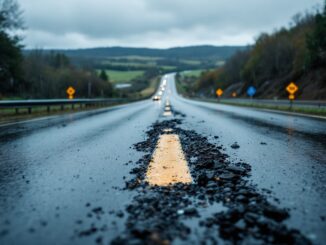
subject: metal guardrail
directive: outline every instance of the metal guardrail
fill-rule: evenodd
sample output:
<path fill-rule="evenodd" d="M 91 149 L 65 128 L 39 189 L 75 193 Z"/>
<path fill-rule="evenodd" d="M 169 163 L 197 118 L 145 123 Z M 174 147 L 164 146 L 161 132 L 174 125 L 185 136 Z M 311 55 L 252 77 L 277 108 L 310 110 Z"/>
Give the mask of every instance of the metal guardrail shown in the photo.
<path fill-rule="evenodd" d="M 114 103 L 131 102 L 130 99 L 114 98 L 109 99 L 59 99 L 37 100 L 4 100 L 0 101 L 0 109 L 15 109 L 16 113 L 19 113 L 19 109 L 28 109 L 28 113 L 31 114 L 32 112 L 32 108 L 39 107 L 47 107 L 47 111 L 50 112 L 51 106 L 60 106 L 63 111 L 66 105 L 70 105 L 73 110 L 75 105 L 79 105 L 81 108 L 90 106 L 94 105 L 95 106 L 104 106 L 109 105 Z"/>

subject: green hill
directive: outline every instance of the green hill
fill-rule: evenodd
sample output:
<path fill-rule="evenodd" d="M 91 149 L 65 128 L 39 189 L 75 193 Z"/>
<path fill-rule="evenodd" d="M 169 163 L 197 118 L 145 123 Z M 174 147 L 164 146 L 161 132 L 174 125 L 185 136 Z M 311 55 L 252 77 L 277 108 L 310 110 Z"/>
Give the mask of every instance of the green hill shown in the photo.
<path fill-rule="evenodd" d="M 218 46 L 204 45 L 200 46 L 179 47 L 164 49 L 142 48 L 116 47 L 89 48 L 88 49 L 56 50 L 48 50 L 56 52 L 63 53 L 69 57 L 99 58 L 132 56 L 151 57 L 171 58 L 182 59 L 197 59 L 216 58 L 224 60 L 228 58 L 236 52 L 246 48 L 242 46 Z"/>

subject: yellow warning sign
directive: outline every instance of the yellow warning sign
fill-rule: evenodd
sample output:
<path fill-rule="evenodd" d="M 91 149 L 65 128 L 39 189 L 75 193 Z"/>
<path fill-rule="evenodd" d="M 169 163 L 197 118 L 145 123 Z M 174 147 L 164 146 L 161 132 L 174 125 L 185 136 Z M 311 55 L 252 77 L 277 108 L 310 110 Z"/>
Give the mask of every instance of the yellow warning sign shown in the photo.
<path fill-rule="evenodd" d="M 289 96 L 289 100 L 294 100 L 295 98 L 294 94 L 290 94 Z"/>
<path fill-rule="evenodd" d="M 292 95 L 296 93 L 298 90 L 298 86 L 293 82 L 291 82 L 286 88 L 287 92 Z"/>
<path fill-rule="evenodd" d="M 223 90 L 219 88 L 219 89 L 216 90 L 216 95 L 219 97 L 223 94 Z"/>
<path fill-rule="evenodd" d="M 69 99 L 73 99 L 74 97 L 74 95 L 76 91 L 71 85 L 69 88 L 68 86 L 68 89 L 66 91 L 67 94 Z"/>

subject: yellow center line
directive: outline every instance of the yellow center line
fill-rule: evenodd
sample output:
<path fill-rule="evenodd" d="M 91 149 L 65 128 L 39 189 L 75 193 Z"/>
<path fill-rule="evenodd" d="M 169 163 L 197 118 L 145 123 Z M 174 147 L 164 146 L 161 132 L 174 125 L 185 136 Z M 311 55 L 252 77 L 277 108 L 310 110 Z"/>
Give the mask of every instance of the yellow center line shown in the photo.
<path fill-rule="evenodd" d="M 168 116 L 172 116 L 172 112 L 170 111 L 164 111 L 163 114 L 163 116 L 168 117 Z"/>
<path fill-rule="evenodd" d="M 174 131 L 170 128 L 167 128 L 163 130 L 163 132 L 168 133 L 170 133 Z"/>
<path fill-rule="evenodd" d="M 187 184 L 192 183 L 192 179 L 189 168 L 182 149 L 180 140 L 178 135 L 174 134 L 162 134 L 159 139 L 151 161 L 148 168 L 146 175 L 146 181 L 151 185 L 166 186 L 178 183 L 182 183 Z M 167 129 L 169 133 L 172 130 Z"/>
<path fill-rule="evenodd" d="M 164 113 L 163 111 L 163 116 L 167 116 L 165 117 L 169 116 L 173 116 L 172 115 L 171 107 L 169 106 L 165 106 Z"/>

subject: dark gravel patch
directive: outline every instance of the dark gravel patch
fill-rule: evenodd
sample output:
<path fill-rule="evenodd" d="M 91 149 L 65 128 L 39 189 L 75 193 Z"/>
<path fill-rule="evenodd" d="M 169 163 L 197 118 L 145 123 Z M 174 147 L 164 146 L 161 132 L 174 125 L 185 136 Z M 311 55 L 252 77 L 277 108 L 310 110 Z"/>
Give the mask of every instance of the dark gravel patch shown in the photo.
<path fill-rule="evenodd" d="M 312 243 L 297 230 L 288 228 L 283 222 L 290 216 L 288 210 L 280 208 L 268 202 L 267 197 L 258 190 L 249 180 L 251 168 L 249 164 L 241 162 L 230 162 L 227 155 L 221 152 L 222 147 L 211 143 L 204 137 L 191 130 L 186 130 L 181 128 L 183 114 L 174 112 L 174 115 L 180 115 L 177 119 L 159 121 L 152 126 L 147 133 L 147 140 L 135 144 L 135 149 L 144 153 L 143 157 L 136 163 L 136 167 L 130 172 L 135 176 L 126 182 L 125 190 L 135 190 L 139 193 L 124 210 L 128 214 L 125 226 L 125 233 L 113 240 L 111 244 L 169 244 L 177 239 L 186 242 L 193 235 L 191 227 L 185 224 L 188 219 L 198 220 L 198 226 L 204 230 L 203 234 L 210 234 L 201 236 L 197 241 L 204 244 L 216 244 L 220 241 L 232 244 L 310 244 Z M 169 133 L 178 134 L 181 140 L 183 149 L 190 167 L 194 183 L 188 185 L 179 183 L 175 185 L 166 187 L 150 186 L 145 180 L 145 175 L 159 136 L 164 133 L 164 129 L 173 129 Z M 226 211 L 214 212 L 208 217 L 201 217 L 200 210 L 201 208 L 213 203 L 219 203 L 226 207 Z M 241 147 L 236 143 L 236 148 Z"/>

